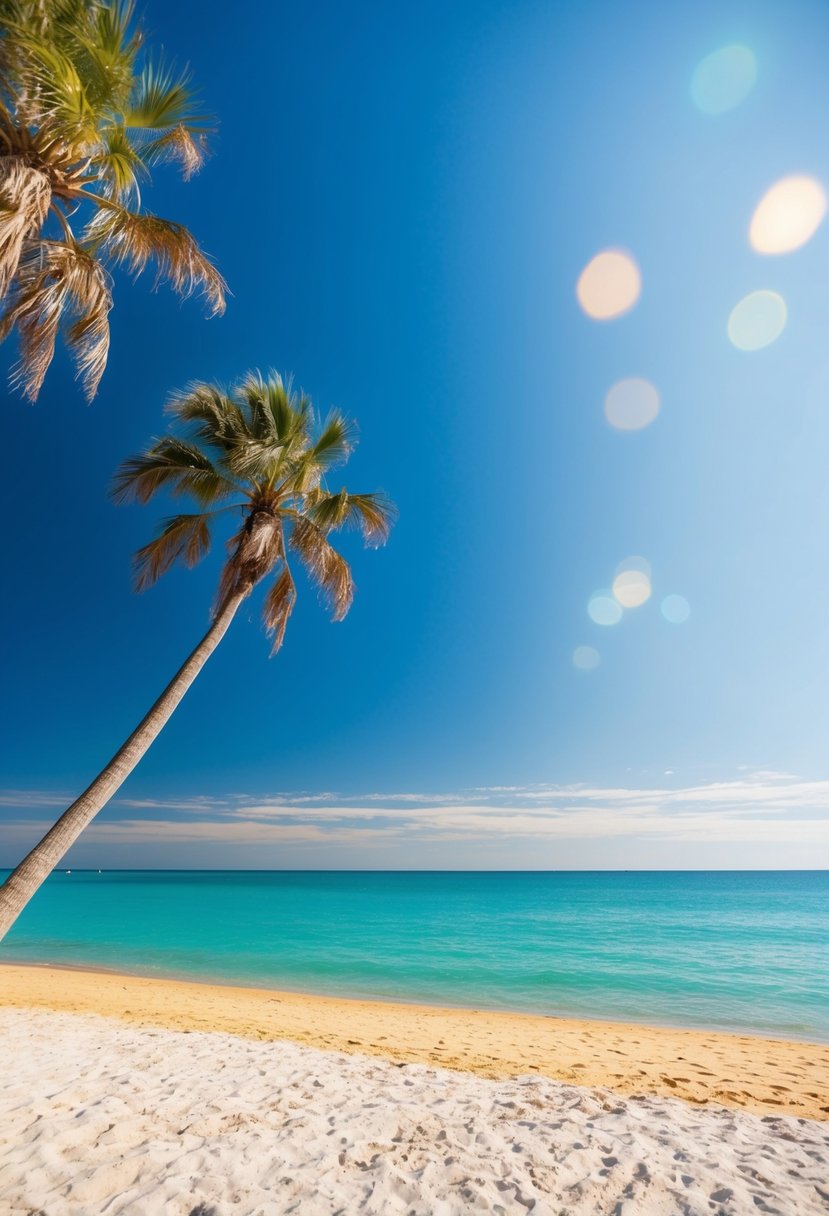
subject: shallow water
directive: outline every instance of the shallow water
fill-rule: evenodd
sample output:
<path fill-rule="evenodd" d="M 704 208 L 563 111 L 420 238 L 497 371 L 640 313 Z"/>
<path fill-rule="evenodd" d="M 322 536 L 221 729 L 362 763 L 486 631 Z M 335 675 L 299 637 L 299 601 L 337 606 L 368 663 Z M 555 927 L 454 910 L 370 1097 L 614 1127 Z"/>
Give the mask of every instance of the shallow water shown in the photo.
<path fill-rule="evenodd" d="M 98 966 L 152 975 L 198 978 L 324 993 L 763 1032 L 829 1041 L 829 872 L 591 873 L 461 873 L 76 871 L 51 875 L 0 947 L 0 961 L 35 961 Z"/>

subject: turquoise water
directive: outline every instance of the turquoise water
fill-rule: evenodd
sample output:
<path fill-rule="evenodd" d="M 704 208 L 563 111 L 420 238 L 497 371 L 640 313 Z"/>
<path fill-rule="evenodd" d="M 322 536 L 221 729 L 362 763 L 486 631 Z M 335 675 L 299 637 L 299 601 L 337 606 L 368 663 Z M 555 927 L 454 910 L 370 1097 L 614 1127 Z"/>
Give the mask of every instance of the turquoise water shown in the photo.
<path fill-rule="evenodd" d="M 829 1041 L 829 872 L 653 873 L 422 873 L 73 871 L 52 874 L 0 947 L 0 960 L 86 964 L 144 974 L 209 979 L 314 992 L 671 1024 L 762 1031 Z"/>

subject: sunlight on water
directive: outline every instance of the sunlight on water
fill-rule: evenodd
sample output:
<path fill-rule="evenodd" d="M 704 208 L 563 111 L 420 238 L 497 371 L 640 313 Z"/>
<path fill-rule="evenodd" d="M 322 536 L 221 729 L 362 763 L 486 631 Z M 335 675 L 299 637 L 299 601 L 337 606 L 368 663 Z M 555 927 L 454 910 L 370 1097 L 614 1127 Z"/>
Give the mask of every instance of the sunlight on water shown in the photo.
<path fill-rule="evenodd" d="M 587 608 L 588 614 L 595 623 L 604 626 L 616 625 L 622 618 L 622 607 L 609 591 L 600 591 L 591 596 Z"/>
<path fill-rule="evenodd" d="M 599 652 L 594 647 L 584 645 L 576 647 L 573 652 L 572 659 L 573 665 L 578 669 L 587 671 L 592 670 L 599 666 L 601 659 Z"/>
<path fill-rule="evenodd" d="M 596 320 L 606 320 L 620 316 L 630 310 L 638 300 L 641 290 L 641 277 L 639 269 L 631 255 L 621 250 L 609 249 L 599 253 L 589 262 L 579 277 L 576 290 L 579 303 L 587 315 Z"/>
<path fill-rule="evenodd" d="M 661 606 L 661 611 L 664 618 L 672 624 L 681 624 L 687 621 L 691 613 L 691 609 L 687 599 L 677 594 L 670 594 L 663 599 Z"/>
<path fill-rule="evenodd" d="M 769 189 L 758 204 L 750 223 L 749 242 L 755 251 L 765 254 L 782 254 L 798 249 L 812 238 L 826 215 L 827 199 L 824 189 L 818 181 L 807 176 L 790 176 L 780 180 Z"/>
<path fill-rule="evenodd" d="M 746 98 L 755 84 L 757 72 L 756 60 L 752 51 L 745 46 L 735 45 L 719 49 L 706 57 L 699 63 L 692 77 L 691 92 L 694 103 L 705 114 L 718 115 L 734 108 Z"/>
<path fill-rule="evenodd" d="M 785 328 L 787 319 L 787 310 L 785 301 L 778 293 L 768 290 L 758 290 L 747 295 L 740 300 L 731 313 L 728 322 L 728 336 L 734 346 L 743 351 L 755 351 L 771 344 L 779 337 Z"/>
<path fill-rule="evenodd" d="M 639 430 L 650 424 L 657 416 L 660 406 L 659 394 L 654 386 L 647 380 L 640 378 L 626 378 L 615 383 L 608 392 L 605 401 L 605 416 L 610 425 L 619 430 Z"/>

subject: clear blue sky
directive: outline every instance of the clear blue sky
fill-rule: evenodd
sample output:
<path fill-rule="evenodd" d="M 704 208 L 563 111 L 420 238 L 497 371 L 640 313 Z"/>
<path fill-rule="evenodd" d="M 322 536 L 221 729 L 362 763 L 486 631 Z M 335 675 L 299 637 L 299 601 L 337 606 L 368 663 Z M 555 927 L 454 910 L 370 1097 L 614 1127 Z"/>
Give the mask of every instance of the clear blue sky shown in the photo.
<path fill-rule="evenodd" d="M 14 863 L 119 745 L 205 628 L 221 553 L 194 572 L 177 571 L 141 598 L 130 593 L 130 553 L 149 536 L 165 508 L 114 508 L 105 497 L 112 470 L 162 428 L 165 394 L 195 377 L 231 381 L 251 367 L 290 370 L 323 410 L 335 404 L 359 420 L 362 441 L 346 473 L 356 488 L 384 487 L 400 505 L 400 521 L 385 551 L 348 546 L 359 590 L 348 621 L 333 626 L 306 587 L 280 656 L 270 662 L 255 600 L 239 620 L 147 758 L 68 860 L 78 866 L 826 866 L 829 861 L 829 221 L 796 253 L 766 258 L 748 246 L 753 208 L 775 180 L 799 172 L 829 184 L 829 11 L 823 3 L 538 3 L 519 1 L 265 5 L 239 16 L 226 6 L 150 1 L 144 20 L 150 36 L 191 69 L 219 123 L 212 159 L 190 185 L 160 172 L 145 204 L 187 223 L 218 262 L 234 292 L 225 317 L 213 320 L 146 281 L 117 283 L 111 359 L 98 399 L 88 409 L 60 357 L 35 408 L 9 397 L 4 445 L 2 864 Z M 588 260 L 607 246 L 631 250 L 642 272 L 642 297 L 626 316 L 596 323 L 579 308 L 574 287 Z M 735 43 L 754 52 L 757 83 L 739 106 L 714 116 L 695 106 L 690 83 L 702 58 Z M 741 297 L 760 288 L 783 295 L 789 322 L 779 340 L 757 352 L 738 351 L 727 339 L 728 315 Z M 590 621 L 586 603 L 634 553 L 652 565 L 653 597 L 609 628 Z M 629 375 L 650 379 L 662 396 L 659 417 L 640 432 L 614 431 L 603 415 L 607 389 Z M 692 608 L 685 624 L 669 624 L 659 610 L 666 594 L 681 594 Z M 589 672 L 571 662 L 575 647 L 595 647 L 602 662 Z"/>

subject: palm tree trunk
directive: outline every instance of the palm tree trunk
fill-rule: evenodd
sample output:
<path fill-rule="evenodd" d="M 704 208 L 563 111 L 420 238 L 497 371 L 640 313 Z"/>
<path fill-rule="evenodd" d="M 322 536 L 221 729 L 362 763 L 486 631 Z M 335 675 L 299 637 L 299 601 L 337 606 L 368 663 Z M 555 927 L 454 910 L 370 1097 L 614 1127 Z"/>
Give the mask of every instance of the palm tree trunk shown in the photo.
<path fill-rule="evenodd" d="M 204 637 L 135 730 L 95 780 L 68 809 L 0 887 L 0 941 L 42 883 L 89 823 L 115 793 L 149 748 L 169 719 L 205 663 L 225 634 L 240 604 L 249 592 L 248 588 L 229 596 Z"/>

